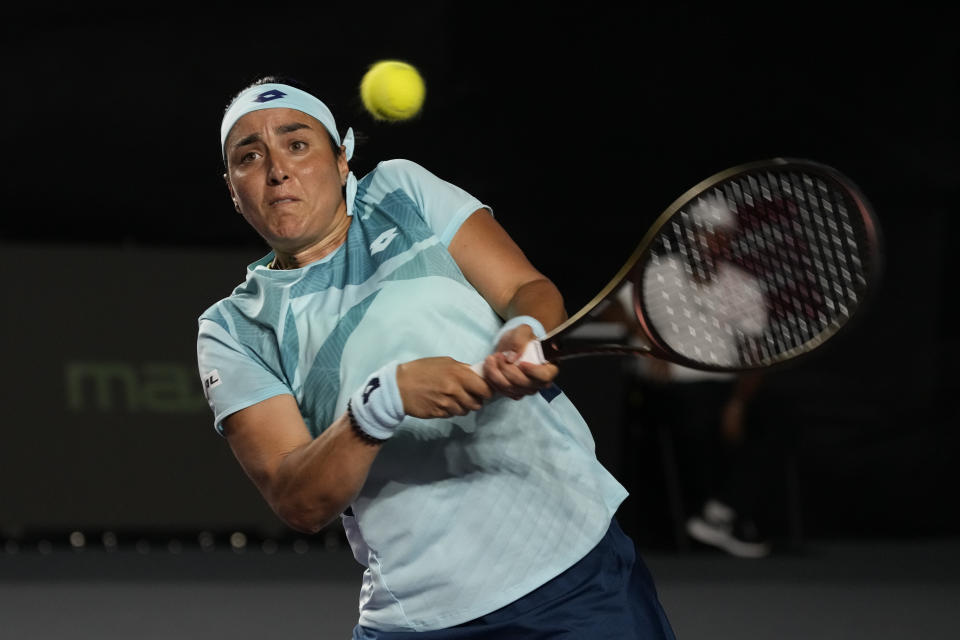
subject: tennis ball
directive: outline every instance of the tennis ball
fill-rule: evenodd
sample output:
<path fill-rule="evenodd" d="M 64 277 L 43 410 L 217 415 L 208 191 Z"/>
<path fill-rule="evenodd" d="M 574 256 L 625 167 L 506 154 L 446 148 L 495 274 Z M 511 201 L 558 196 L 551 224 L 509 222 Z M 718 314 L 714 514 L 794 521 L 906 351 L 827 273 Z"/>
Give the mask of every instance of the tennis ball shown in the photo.
<path fill-rule="evenodd" d="M 368 112 L 377 120 L 398 121 L 409 119 L 420 111 L 425 97 L 425 84 L 417 69 L 408 63 L 394 60 L 383 60 L 373 64 L 362 78 L 360 86 L 361 99 Z"/>

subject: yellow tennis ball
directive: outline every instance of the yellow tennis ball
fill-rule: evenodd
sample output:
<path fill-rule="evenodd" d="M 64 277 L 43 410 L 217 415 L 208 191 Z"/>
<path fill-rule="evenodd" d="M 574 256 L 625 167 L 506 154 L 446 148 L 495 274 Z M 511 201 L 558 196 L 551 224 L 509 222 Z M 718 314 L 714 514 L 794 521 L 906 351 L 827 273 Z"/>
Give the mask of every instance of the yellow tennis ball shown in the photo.
<path fill-rule="evenodd" d="M 394 60 L 383 60 L 373 64 L 362 78 L 360 86 L 361 99 L 368 112 L 377 120 L 399 121 L 408 119 L 416 115 L 421 109 L 425 96 L 425 84 L 417 69 L 408 63 Z"/>

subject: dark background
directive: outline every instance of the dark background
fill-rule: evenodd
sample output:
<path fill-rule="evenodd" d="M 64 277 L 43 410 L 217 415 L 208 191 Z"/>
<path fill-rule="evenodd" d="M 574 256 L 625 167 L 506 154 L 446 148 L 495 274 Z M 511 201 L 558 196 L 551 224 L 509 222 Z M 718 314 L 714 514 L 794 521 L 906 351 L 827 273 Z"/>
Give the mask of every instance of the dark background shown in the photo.
<path fill-rule="evenodd" d="M 736 164 L 776 156 L 806 157 L 834 166 L 854 180 L 873 203 L 884 231 L 886 263 L 881 290 L 853 331 L 804 364 L 769 376 L 764 394 L 764 420 L 790 429 L 800 469 L 805 535 L 830 537 L 935 536 L 960 534 L 960 518 L 953 506 L 956 471 L 960 342 L 952 324 L 960 164 L 957 158 L 960 56 L 954 10 L 901 6 L 858 11 L 796 4 L 768 10 L 628 8 L 602 3 L 559 5 L 486 4 L 469 10 L 453 3 L 429 2 L 345 7 L 271 4 L 254 10 L 178 8 L 9 9 L 3 28 L 4 90 L 2 139 L 4 215 L 0 219 L 8 285 L 2 335 L 8 362 L 1 379 L 9 394 L 0 495 L 0 537 L 71 528 L 227 528 L 272 519 L 212 430 L 206 407 L 172 414 L 121 406 L 111 415 L 91 403 L 80 413 L 64 406 L 64 361 L 125 359 L 139 371 L 161 356 L 191 366 L 196 315 L 242 279 L 244 264 L 266 252 L 261 241 L 233 211 L 222 181 L 218 136 L 222 110 L 234 93 L 261 75 L 281 72 L 307 82 L 330 105 L 342 130 L 351 125 L 363 135 L 351 167 L 361 176 L 385 158 L 408 157 L 487 202 L 534 263 L 562 288 L 570 312 L 581 306 L 623 261 L 648 225 L 682 192 L 710 174 Z M 366 68 L 381 57 L 408 60 L 420 69 L 428 85 L 425 107 L 418 119 L 400 124 L 375 123 L 361 108 L 357 87 Z M 617 450 L 618 416 L 599 378 L 616 380 L 608 363 L 573 366 L 561 381 L 597 429 L 598 451 L 618 477 L 659 464 L 653 448 L 630 457 Z M 666 531 L 658 475 L 652 470 L 633 487 L 638 529 Z M 21 386 L 47 376 L 50 385 Z"/>

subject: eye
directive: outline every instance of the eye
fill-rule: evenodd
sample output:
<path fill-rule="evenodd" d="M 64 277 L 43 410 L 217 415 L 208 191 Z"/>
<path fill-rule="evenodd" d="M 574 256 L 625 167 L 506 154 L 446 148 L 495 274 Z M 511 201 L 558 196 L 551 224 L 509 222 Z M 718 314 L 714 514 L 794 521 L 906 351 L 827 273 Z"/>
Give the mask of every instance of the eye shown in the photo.
<path fill-rule="evenodd" d="M 306 150 L 308 146 L 305 141 L 297 140 L 290 143 L 290 149 L 294 151 L 302 151 Z"/>
<path fill-rule="evenodd" d="M 259 155 L 257 152 L 249 151 L 245 153 L 240 157 L 240 164 L 248 164 L 254 161 Z"/>

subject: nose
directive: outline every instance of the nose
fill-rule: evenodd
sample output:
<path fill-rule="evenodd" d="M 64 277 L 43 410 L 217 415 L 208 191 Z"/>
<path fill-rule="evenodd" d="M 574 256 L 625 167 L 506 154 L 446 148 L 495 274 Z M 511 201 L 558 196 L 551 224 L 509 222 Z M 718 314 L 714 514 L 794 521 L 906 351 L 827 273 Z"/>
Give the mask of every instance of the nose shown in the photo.
<path fill-rule="evenodd" d="M 268 183 L 271 185 L 278 185 L 286 181 L 289 177 L 287 170 L 283 163 L 277 158 L 271 155 L 270 157 L 267 176 Z"/>

